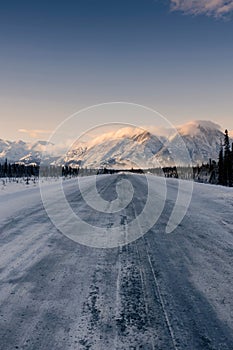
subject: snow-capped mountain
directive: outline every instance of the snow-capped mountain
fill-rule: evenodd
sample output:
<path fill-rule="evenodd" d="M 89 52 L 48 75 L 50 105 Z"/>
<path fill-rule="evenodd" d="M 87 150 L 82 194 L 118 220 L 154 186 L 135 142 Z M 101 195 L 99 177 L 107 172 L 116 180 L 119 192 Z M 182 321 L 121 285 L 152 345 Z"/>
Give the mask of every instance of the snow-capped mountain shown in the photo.
<path fill-rule="evenodd" d="M 168 138 L 156 136 L 149 132 L 141 129 L 124 128 L 114 132 L 104 134 L 91 141 L 84 146 L 76 145 L 67 153 L 65 157 L 60 159 L 59 162 L 74 165 L 78 165 L 90 167 L 98 167 L 102 166 L 127 168 L 132 167 L 143 167 L 141 168 L 171 165 L 180 165 L 195 164 L 209 161 L 209 158 L 217 160 L 220 148 L 221 141 L 225 137 L 219 125 L 209 121 L 193 121 L 177 128 L 177 132 Z M 187 151 L 184 152 L 184 144 Z"/>
<path fill-rule="evenodd" d="M 4 159 L 6 158 L 12 161 L 17 161 L 26 154 L 27 150 L 27 143 L 24 142 L 20 140 L 21 141 L 12 142 L 10 141 L 0 140 L 0 159 Z"/>
<path fill-rule="evenodd" d="M 171 137 L 169 140 L 168 146 L 162 149 L 157 156 L 161 162 L 166 164 L 172 162 L 171 155 L 172 151 L 175 150 L 176 156 L 176 163 L 181 164 L 185 163 L 182 157 L 183 155 L 183 141 L 193 164 L 199 164 L 203 162 L 208 162 L 209 159 L 217 160 L 218 158 L 221 143 L 224 139 L 224 135 L 221 130 L 220 126 L 210 121 L 193 121 L 188 123 L 177 128 L 178 133 Z M 169 148 L 171 152 L 167 152 Z"/>
<path fill-rule="evenodd" d="M 171 130 L 168 131 L 168 137 L 154 135 L 153 133 L 140 128 L 123 128 L 116 131 L 105 133 L 87 142 L 78 142 L 74 143 L 71 149 L 62 157 L 55 156 L 56 152 L 56 146 L 51 144 L 47 147 L 47 141 L 39 141 L 35 143 L 28 143 L 21 141 L 16 142 L 0 140 L 0 161 L 2 162 L 7 158 L 9 162 L 40 163 L 43 154 L 43 162 L 51 164 L 65 164 L 75 166 L 98 168 L 105 166 L 115 168 L 143 167 L 141 168 L 175 165 L 200 164 L 203 162 L 208 162 L 210 158 L 214 160 L 218 159 L 221 141 L 225 137 L 219 125 L 209 121 L 193 121 L 178 127 L 176 132 L 171 135 Z M 186 145 L 186 154 L 184 151 Z"/>
<path fill-rule="evenodd" d="M 92 167 L 94 168 L 106 165 L 112 167 L 147 167 L 151 160 L 163 147 L 162 139 L 155 136 L 146 131 L 139 129 L 123 128 L 114 133 L 108 133 L 101 136 L 88 143 L 85 148 L 78 145 L 67 153 L 63 161 L 68 164 L 78 164 L 82 166 Z"/>
<path fill-rule="evenodd" d="M 0 161 L 3 162 L 6 158 L 10 162 L 21 162 L 26 164 L 35 163 L 39 164 L 43 153 L 45 152 L 47 145 L 47 141 L 38 141 L 34 143 L 25 142 L 20 140 L 18 141 L 7 141 L 0 139 Z M 56 159 L 52 155 L 47 158 L 49 163 Z M 53 148 L 53 144 L 50 144 L 50 147 Z"/>

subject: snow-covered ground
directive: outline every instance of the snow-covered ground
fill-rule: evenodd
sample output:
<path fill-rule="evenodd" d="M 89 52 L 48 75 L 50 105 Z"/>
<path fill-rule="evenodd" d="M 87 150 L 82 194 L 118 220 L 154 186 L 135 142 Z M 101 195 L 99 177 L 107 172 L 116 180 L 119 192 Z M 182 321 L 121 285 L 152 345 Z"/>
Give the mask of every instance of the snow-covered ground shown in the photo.
<path fill-rule="evenodd" d="M 38 187 L 39 183 L 39 181 L 38 177 L 34 177 L 28 178 L 28 182 L 27 183 L 27 178 L 21 177 L 23 178 L 0 178 L 0 196 L 2 196 L 6 194 L 20 192 L 24 190 L 28 190 L 32 188 Z M 43 181 L 43 184 L 47 184 L 49 185 L 53 183 L 58 181 L 58 178 L 54 177 L 45 177 L 41 182 Z"/>
<path fill-rule="evenodd" d="M 93 248 L 79 244 L 69 239 L 56 229 L 48 217 L 42 203 L 38 184 L 7 184 L 0 194 L 0 348 L 5 350 L 20 349 L 42 350 L 47 349 L 57 350 L 64 349 L 93 350 L 184 349 L 233 350 L 233 302 L 232 298 L 233 280 L 233 189 L 216 186 L 195 183 L 191 204 L 185 217 L 172 234 L 166 234 L 165 229 L 177 197 L 178 180 L 167 178 L 167 196 L 164 209 L 158 221 L 150 231 L 142 237 L 127 245 L 109 249 Z M 93 226 L 100 227 L 119 227 L 119 234 L 126 231 L 132 221 L 143 209 L 147 195 L 147 184 L 144 176 L 119 174 L 97 176 L 97 187 L 104 201 L 114 201 L 116 197 L 116 184 L 119 179 L 129 179 L 134 189 L 134 195 L 130 204 L 119 212 L 103 213 L 90 208 L 80 195 L 76 179 L 63 181 L 66 196 L 74 211 Z M 154 195 L 158 197 L 158 206 L 161 196 L 161 178 L 149 176 Z M 53 194 L 57 184 L 51 180 L 43 184 L 49 193 Z M 82 178 L 83 187 L 86 192 L 92 178 Z M 186 190 L 185 182 L 181 182 L 182 188 Z M 59 211 L 62 203 L 58 203 Z"/>

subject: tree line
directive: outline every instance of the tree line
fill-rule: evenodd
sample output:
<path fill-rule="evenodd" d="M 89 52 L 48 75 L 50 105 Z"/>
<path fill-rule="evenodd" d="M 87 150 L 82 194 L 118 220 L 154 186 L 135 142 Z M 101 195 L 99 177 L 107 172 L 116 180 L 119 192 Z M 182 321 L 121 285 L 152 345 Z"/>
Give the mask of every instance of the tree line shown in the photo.
<path fill-rule="evenodd" d="M 41 176 L 44 177 L 73 176 L 84 175 L 87 171 L 77 168 L 73 168 L 67 165 L 61 166 L 50 165 L 44 166 L 44 165 L 40 167 L 38 164 L 31 164 L 13 163 L 9 163 L 6 158 L 3 164 L 0 163 L 0 177 L 5 178 L 26 178 L 37 177 Z"/>
<path fill-rule="evenodd" d="M 6 158 L 4 163 L 0 163 L 0 178 L 21 178 L 44 177 L 60 177 L 60 176 L 64 177 L 83 176 L 92 175 L 96 174 L 98 170 L 94 169 L 89 169 L 86 167 L 83 168 L 79 167 L 74 167 L 67 165 L 61 165 L 63 166 L 55 165 L 41 165 L 36 164 L 10 163 Z"/>
<path fill-rule="evenodd" d="M 39 166 L 35 164 L 36 165 L 25 165 L 21 163 L 9 163 L 7 159 L 4 160 L 6 161 L 2 164 L 0 164 L 0 177 L 5 178 L 5 177 L 12 178 L 30 177 L 34 176 L 35 177 L 39 176 Z"/>
<path fill-rule="evenodd" d="M 232 187 L 233 183 L 233 143 L 231 146 L 229 137 L 228 130 L 225 130 L 224 142 L 222 143 L 221 141 L 221 146 L 219 154 L 218 171 L 218 183 L 222 185 Z"/>

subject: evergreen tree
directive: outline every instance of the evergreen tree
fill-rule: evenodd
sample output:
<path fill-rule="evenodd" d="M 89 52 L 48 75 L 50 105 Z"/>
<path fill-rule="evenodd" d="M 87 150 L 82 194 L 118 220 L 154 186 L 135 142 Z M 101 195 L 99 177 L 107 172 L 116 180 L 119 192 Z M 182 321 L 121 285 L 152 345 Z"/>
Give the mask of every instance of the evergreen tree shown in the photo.
<path fill-rule="evenodd" d="M 220 185 L 224 185 L 224 163 L 223 150 L 223 146 L 221 141 L 221 146 L 219 154 L 219 160 L 218 167 L 219 175 L 218 182 Z"/>
<path fill-rule="evenodd" d="M 230 143 L 229 138 L 228 131 L 226 128 L 225 132 L 224 143 L 224 147 L 225 155 L 230 152 Z"/>
<path fill-rule="evenodd" d="M 7 177 L 8 167 L 8 163 L 6 158 L 5 160 L 3 174 L 4 177 Z"/>
<path fill-rule="evenodd" d="M 227 186 L 232 186 L 232 169 L 231 154 L 230 143 L 229 139 L 228 130 L 225 130 L 224 145 L 224 184 Z"/>

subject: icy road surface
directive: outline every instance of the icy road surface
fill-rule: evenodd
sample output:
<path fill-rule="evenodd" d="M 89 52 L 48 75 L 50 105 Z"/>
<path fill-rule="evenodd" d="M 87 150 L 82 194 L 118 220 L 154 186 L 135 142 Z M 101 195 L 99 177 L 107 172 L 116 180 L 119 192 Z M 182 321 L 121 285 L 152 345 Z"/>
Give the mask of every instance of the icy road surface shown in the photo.
<path fill-rule="evenodd" d="M 166 204 L 158 223 L 143 237 L 126 246 L 110 249 L 100 249 L 84 246 L 74 242 L 63 235 L 53 226 L 43 207 L 38 187 L 8 193 L 7 188 L 0 195 L 0 346 L 0 350 L 26 349 L 31 350 L 64 350 L 68 349 L 87 350 L 137 350 L 141 349 L 186 350 L 218 350 L 233 349 L 233 191 L 222 187 L 199 184 L 195 184 L 192 202 L 185 218 L 172 234 L 165 234 L 165 228 L 176 198 L 178 180 L 167 180 L 168 190 Z M 114 214 L 108 221 L 109 228 L 119 221 L 119 231 L 124 230 L 130 220 L 140 211 L 147 193 L 145 178 L 139 175 L 128 175 L 135 190 L 133 201 L 123 212 Z M 83 219 L 101 226 L 107 222 L 100 213 L 93 214 L 81 198 L 77 190 L 76 179 L 64 182 L 65 192 L 74 210 L 80 213 Z M 98 188 L 104 200 L 113 200 L 116 193 L 116 183 L 119 175 L 98 176 Z M 155 191 L 159 188 L 161 179 L 151 176 Z M 53 183 L 47 189 L 53 188 Z"/>

